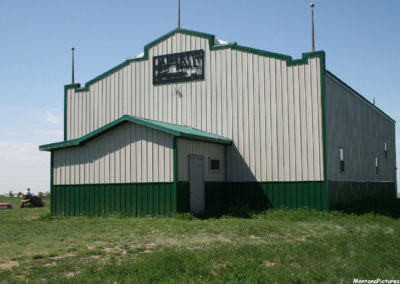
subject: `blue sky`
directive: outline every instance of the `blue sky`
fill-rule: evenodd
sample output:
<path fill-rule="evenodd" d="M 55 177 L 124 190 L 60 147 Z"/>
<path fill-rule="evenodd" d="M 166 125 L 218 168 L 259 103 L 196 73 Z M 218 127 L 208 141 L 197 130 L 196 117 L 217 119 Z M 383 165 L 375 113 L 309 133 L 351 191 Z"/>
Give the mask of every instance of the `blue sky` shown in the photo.
<path fill-rule="evenodd" d="M 144 45 L 175 28 L 177 20 L 176 12 L 177 0 L 149 0 L 145 1 L 109 0 L 60 1 L 48 0 L 14 0 L 0 2 L 0 176 L 0 193 L 23 191 L 27 187 L 31 187 L 33 192 L 49 190 L 49 153 L 38 152 L 38 145 L 62 140 L 63 120 L 63 85 L 71 82 L 71 46 L 76 46 L 76 82 L 84 83 L 125 60 L 142 52 Z M 327 68 L 368 99 L 376 98 L 376 105 L 396 120 L 400 122 L 400 102 L 398 98 L 400 90 L 399 54 L 400 48 L 400 0 L 375 1 L 367 0 L 316 1 L 315 13 L 316 29 L 316 49 L 326 51 Z M 237 42 L 242 45 L 290 55 L 298 59 L 302 52 L 308 52 L 311 48 L 309 1 L 297 0 L 270 1 L 262 0 L 204 0 L 200 1 L 182 0 L 181 27 L 213 34 L 220 39 Z M 400 153 L 400 139 L 397 139 L 397 148 Z"/>

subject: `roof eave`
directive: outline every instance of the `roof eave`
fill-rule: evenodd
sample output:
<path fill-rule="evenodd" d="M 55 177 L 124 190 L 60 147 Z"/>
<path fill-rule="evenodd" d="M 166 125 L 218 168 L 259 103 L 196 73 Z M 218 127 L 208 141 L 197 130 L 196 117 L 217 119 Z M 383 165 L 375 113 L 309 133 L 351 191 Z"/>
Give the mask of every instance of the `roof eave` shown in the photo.
<path fill-rule="evenodd" d="M 129 115 L 125 115 L 120 118 L 113 121 L 96 130 L 81 137 L 81 138 L 58 142 L 39 146 L 39 151 L 49 151 L 57 149 L 79 146 L 84 144 L 102 134 L 116 127 L 125 122 L 129 122 L 134 123 L 157 130 L 175 136 L 194 140 L 203 141 L 221 144 L 230 144 L 233 142 L 231 140 L 226 138 L 220 137 L 210 137 L 198 135 L 190 134 L 172 129 L 146 119 L 137 118 Z"/>
<path fill-rule="evenodd" d="M 183 133 L 179 136 L 182 138 L 199 141 L 208 142 L 219 144 L 224 144 L 228 145 L 232 144 L 232 140 L 224 138 L 203 137 L 203 136 L 194 135 Z"/>

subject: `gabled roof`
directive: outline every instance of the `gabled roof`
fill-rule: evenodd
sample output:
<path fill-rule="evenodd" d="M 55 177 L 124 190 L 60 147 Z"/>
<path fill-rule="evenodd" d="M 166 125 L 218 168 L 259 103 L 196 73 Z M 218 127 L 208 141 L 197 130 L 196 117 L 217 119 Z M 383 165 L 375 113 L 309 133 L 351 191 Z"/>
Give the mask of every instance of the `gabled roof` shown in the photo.
<path fill-rule="evenodd" d="M 179 137 L 195 140 L 223 144 L 231 144 L 233 140 L 212 134 L 192 128 L 185 126 L 181 126 L 173 124 L 157 121 L 125 115 L 120 118 L 96 130 L 85 135 L 80 138 L 49 144 L 39 146 L 39 150 L 44 151 L 49 151 L 55 149 L 77 146 L 83 145 L 90 140 L 116 127 L 125 122 L 129 122 L 138 124 L 170 134 L 174 136 Z"/>

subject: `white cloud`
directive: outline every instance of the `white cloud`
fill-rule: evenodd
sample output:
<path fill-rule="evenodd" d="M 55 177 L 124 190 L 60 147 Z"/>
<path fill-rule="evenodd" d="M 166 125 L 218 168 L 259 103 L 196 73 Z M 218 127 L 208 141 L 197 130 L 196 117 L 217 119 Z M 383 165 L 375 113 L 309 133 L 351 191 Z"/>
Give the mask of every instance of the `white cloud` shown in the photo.
<path fill-rule="evenodd" d="M 63 118 L 60 116 L 58 116 L 54 114 L 48 110 L 46 110 L 45 113 L 45 115 L 47 122 L 55 124 L 62 124 L 63 122 Z"/>
<path fill-rule="evenodd" d="M 17 143 L 5 141 L 0 141 L 0 193 L 7 193 L 10 189 L 14 192 L 24 191 L 28 186 L 36 193 L 39 191 L 49 191 L 49 181 L 50 157 L 49 153 L 39 151 L 37 144 L 31 143 Z"/>

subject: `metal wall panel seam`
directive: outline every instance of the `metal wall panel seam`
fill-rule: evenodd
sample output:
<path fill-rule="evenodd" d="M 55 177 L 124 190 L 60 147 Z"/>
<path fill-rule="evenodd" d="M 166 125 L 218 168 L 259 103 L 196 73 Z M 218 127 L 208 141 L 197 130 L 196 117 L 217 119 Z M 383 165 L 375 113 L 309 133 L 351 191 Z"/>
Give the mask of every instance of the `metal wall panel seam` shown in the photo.
<path fill-rule="evenodd" d="M 282 98 L 283 100 L 282 91 L 282 77 L 281 62 L 278 60 L 276 60 L 275 66 L 276 94 L 276 118 L 277 140 L 277 173 L 278 181 L 284 181 L 283 154 L 283 124 L 282 126 L 283 120 L 283 107 Z"/>
<path fill-rule="evenodd" d="M 248 118 L 248 138 L 249 158 L 248 165 L 251 170 L 251 174 L 249 170 L 247 180 L 256 180 L 256 168 L 254 150 L 255 150 L 254 131 L 255 118 L 254 103 L 254 72 L 253 57 L 252 53 L 247 55 L 248 61 Z"/>
<path fill-rule="evenodd" d="M 262 180 L 261 173 L 261 165 L 262 161 L 260 158 L 261 149 L 262 148 L 260 141 L 260 113 L 260 98 L 261 94 L 260 94 L 259 71 L 259 56 L 253 56 L 254 80 L 254 93 L 255 95 L 253 101 L 253 112 L 254 122 L 253 131 L 254 135 L 253 136 L 254 146 L 253 153 L 253 157 L 255 161 L 255 172 L 256 180 L 258 181 Z"/>
<path fill-rule="evenodd" d="M 302 135 L 302 154 L 303 152 L 302 159 L 302 164 L 303 176 L 302 181 L 304 181 L 308 180 L 308 157 L 307 136 L 307 107 L 306 103 L 305 80 L 305 71 L 304 66 L 301 66 L 300 71 L 300 84 L 302 111 L 301 109 L 302 117 L 302 127 L 304 135 Z"/>
<path fill-rule="evenodd" d="M 312 129 L 313 121 L 312 111 L 311 86 L 309 85 L 310 79 L 310 70 L 309 66 L 304 66 L 305 70 L 304 78 L 305 80 L 305 92 L 306 96 L 307 118 L 307 142 L 312 141 L 313 141 L 313 127 Z M 314 164 L 313 150 L 314 146 L 310 143 L 307 143 L 307 161 L 308 175 L 307 180 L 312 180 L 314 177 L 314 168 L 313 170 Z"/>
<path fill-rule="evenodd" d="M 296 163 L 295 148 L 296 148 L 295 143 L 295 137 L 294 132 L 295 128 L 294 121 L 294 102 L 293 93 L 294 95 L 293 88 L 293 67 L 288 67 L 287 76 L 287 82 L 288 88 L 287 86 L 288 98 L 288 115 L 287 119 L 288 121 L 289 147 L 289 151 L 288 155 L 289 159 L 289 181 L 296 181 L 295 170 Z"/>
<path fill-rule="evenodd" d="M 289 133 L 289 124 L 288 115 L 289 105 L 288 101 L 289 99 L 288 88 L 287 84 L 288 84 L 287 66 L 286 66 L 285 62 L 281 62 L 281 67 L 282 73 L 281 77 L 282 87 L 282 120 L 283 142 L 283 175 L 285 181 L 290 181 L 290 162 Z"/>

